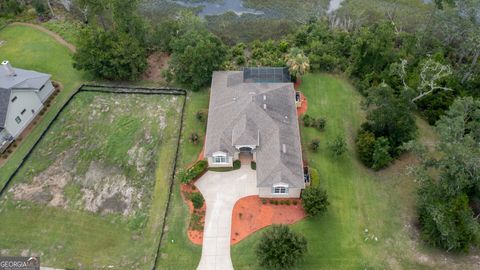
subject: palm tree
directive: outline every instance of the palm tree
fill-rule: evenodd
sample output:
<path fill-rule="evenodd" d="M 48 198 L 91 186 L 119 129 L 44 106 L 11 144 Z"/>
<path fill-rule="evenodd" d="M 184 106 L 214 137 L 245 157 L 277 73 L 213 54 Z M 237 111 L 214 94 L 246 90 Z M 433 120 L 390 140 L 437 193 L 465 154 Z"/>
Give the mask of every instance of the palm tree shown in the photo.
<path fill-rule="evenodd" d="M 291 48 L 287 56 L 286 57 L 287 64 L 290 73 L 295 80 L 309 71 L 310 67 L 309 60 L 308 58 L 301 49 L 294 47 L 295 48 Z"/>

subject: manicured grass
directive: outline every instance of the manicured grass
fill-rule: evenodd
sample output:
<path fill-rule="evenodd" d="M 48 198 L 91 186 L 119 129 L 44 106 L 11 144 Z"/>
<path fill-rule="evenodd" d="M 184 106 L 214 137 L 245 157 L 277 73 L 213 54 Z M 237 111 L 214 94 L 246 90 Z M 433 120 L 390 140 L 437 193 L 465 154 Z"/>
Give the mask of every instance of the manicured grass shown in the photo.
<path fill-rule="evenodd" d="M 18 255 L 25 251 L 35 254 L 41 254 L 44 265 L 63 268 L 103 269 L 111 265 L 118 269 L 151 269 L 158 244 L 158 236 L 162 228 L 178 138 L 181 105 L 185 97 L 165 95 L 134 95 L 80 92 L 62 113 L 31 155 L 11 184 L 12 190 L 5 195 L 0 202 L 0 248 L 9 255 Z M 102 213 L 103 205 L 96 212 L 86 211 L 87 198 L 83 189 L 92 190 L 96 200 L 100 192 L 121 194 L 114 188 L 125 180 L 127 185 L 118 187 L 134 194 L 132 205 L 134 212 L 123 216 L 123 209 L 110 213 Z M 43 191 L 63 194 L 67 206 L 57 207 L 47 206 L 34 199 L 20 200 L 14 196 L 21 185 L 36 183 L 35 177 L 45 177 L 44 181 L 66 179 L 68 185 L 59 191 L 56 185 L 43 186 Z M 127 199 L 121 196 L 121 200 L 113 202 L 114 206 L 121 206 Z M 42 173 L 59 166 L 54 164 L 60 164 L 60 172 L 53 170 L 46 175 Z M 109 177 L 115 177 L 110 180 L 104 180 Z"/>
<path fill-rule="evenodd" d="M 53 79 L 62 83 L 64 88 L 56 98 L 45 115 L 43 119 L 34 129 L 27 138 L 24 138 L 21 144 L 10 157 L 8 161 L 0 168 L 0 188 L 4 186 L 5 182 L 17 167 L 28 151 L 34 143 L 39 137 L 50 121 L 74 91 L 81 83 L 83 77 L 82 73 L 74 69 L 72 65 L 71 52 L 65 47 L 59 44 L 52 38 L 46 34 L 30 27 L 22 26 L 9 26 L 0 31 L 0 40 L 6 41 L 6 44 L 0 46 L 0 56 L 4 59 L 8 59 L 14 67 L 30 69 L 51 74 Z"/>
<path fill-rule="evenodd" d="M 167 216 L 166 227 L 165 233 L 157 262 L 157 269 L 167 269 L 171 270 L 184 269 L 195 269 L 200 260 L 201 252 L 201 247 L 197 245 L 192 244 L 188 238 L 187 232 L 190 216 L 188 208 L 181 197 L 180 192 L 180 181 L 176 178 L 173 189 L 170 205 Z M 195 115 L 200 110 L 205 111 L 208 109 L 209 95 L 208 89 L 204 89 L 198 92 L 189 92 L 185 109 L 183 130 L 178 167 L 178 169 L 187 167 L 196 161 L 202 148 L 206 129 L 206 123 L 198 120 Z M 189 141 L 189 135 L 194 132 L 197 132 L 202 141 L 196 145 Z"/>
<path fill-rule="evenodd" d="M 344 80 L 328 75 L 311 74 L 304 77 L 301 89 L 308 99 L 308 114 L 314 117 L 324 117 L 327 121 L 325 132 L 320 132 L 312 128 L 301 127 L 303 145 L 307 144 L 314 138 L 319 138 L 321 142 L 320 150 L 315 153 L 308 150 L 306 155 L 310 165 L 318 170 L 320 178 L 320 186 L 326 188 L 331 204 L 327 213 L 322 216 L 306 219 L 292 226 L 293 229 L 305 235 L 308 241 L 309 251 L 304 261 L 299 265 L 298 269 L 423 269 L 429 266 L 449 268 L 444 265 L 435 265 L 436 260 L 426 256 L 427 260 L 421 260 L 417 245 L 423 246 L 413 240 L 414 202 L 414 193 L 415 185 L 412 179 L 406 175 L 406 167 L 411 161 L 407 156 L 390 168 L 378 173 L 368 170 L 360 164 L 355 156 L 354 145 L 355 134 L 364 117 L 360 104 L 361 96 Z M 260 231 L 232 248 L 232 259 L 236 269 L 261 269 L 256 263 L 254 248 L 261 235 Z M 339 159 L 332 158 L 327 149 L 327 143 L 338 136 L 344 136 L 348 143 L 348 152 Z M 419 121 L 421 129 L 421 141 L 430 140 L 424 136 L 433 136 L 428 127 Z"/>

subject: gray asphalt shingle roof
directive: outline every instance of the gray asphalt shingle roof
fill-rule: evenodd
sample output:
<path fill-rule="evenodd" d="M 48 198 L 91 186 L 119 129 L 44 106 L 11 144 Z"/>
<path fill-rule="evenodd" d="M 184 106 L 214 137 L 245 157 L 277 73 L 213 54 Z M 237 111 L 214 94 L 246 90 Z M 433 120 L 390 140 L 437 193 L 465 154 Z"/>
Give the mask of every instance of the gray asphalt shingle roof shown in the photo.
<path fill-rule="evenodd" d="M 219 150 L 233 156 L 236 150 L 234 145 L 259 145 L 256 149 L 257 175 L 257 187 L 270 187 L 274 184 L 283 183 L 287 184 L 291 187 L 304 188 L 303 166 L 298 121 L 295 103 L 295 92 L 292 83 L 256 83 L 244 82 L 242 71 L 225 71 L 223 72 L 214 72 L 212 82 L 207 130 L 205 153 L 208 157 Z"/>
<path fill-rule="evenodd" d="M 0 132 L 5 126 L 6 118 L 8 109 L 8 105 L 10 101 L 11 91 L 10 89 L 0 89 Z"/>
<path fill-rule="evenodd" d="M 50 79 L 51 75 L 33 71 L 14 68 L 16 76 L 10 76 L 4 68 L 0 66 L 0 131 L 4 128 L 5 123 L 9 104 L 10 104 L 10 96 L 12 90 L 38 90 Z"/>

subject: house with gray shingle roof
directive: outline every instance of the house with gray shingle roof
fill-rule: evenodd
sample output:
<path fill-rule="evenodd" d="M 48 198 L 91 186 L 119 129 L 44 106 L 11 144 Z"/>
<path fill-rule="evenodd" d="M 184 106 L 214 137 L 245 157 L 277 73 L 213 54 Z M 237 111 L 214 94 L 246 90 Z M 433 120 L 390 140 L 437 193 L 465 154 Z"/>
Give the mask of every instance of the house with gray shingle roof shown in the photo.
<path fill-rule="evenodd" d="M 212 80 L 205 149 L 205 155 L 210 167 L 233 167 L 233 161 L 238 159 L 242 156 L 250 156 L 252 160 L 256 162 L 257 185 L 261 197 L 273 198 L 278 197 L 299 197 L 301 192 L 305 187 L 304 172 L 298 120 L 296 106 L 296 95 L 293 84 L 283 69 L 278 69 L 276 76 L 264 76 L 269 70 L 247 68 L 242 71 L 222 71 L 214 72 Z"/>
<path fill-rule="evenodd" d="M 51 81 L 51 75 L 23 69 L 13 68 L 8 61 L 3 61 L 0 67 L 0 152 L 3 152 L 11 142 L 15 140 L 37 115 L 43 107 L 45 102 L 50 96 L 55 91 Z"/>

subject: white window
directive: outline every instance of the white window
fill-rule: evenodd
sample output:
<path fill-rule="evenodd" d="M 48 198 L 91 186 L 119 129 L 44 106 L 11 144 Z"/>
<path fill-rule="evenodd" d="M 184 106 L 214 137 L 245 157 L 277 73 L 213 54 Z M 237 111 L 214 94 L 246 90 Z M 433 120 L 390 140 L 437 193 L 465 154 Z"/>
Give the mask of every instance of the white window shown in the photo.
<path fill-rule="evenodd" d="M 21 119 L 18 115 L 15 119 L 15 121 L 19 124 L 21 121 Z"/>
<path fill-rule="evenodd" d="M 227 157 L 225 156 L 214 156 L 213 158 L 213 162 L 216 163 L 227 163 Z"/>
<path fill-rule="evenodd" d="M 284 186 L 274 186 L 273 189 L 273 193 L 276 194 L 287 194 L 288 192 L 288 187 Z"/>

